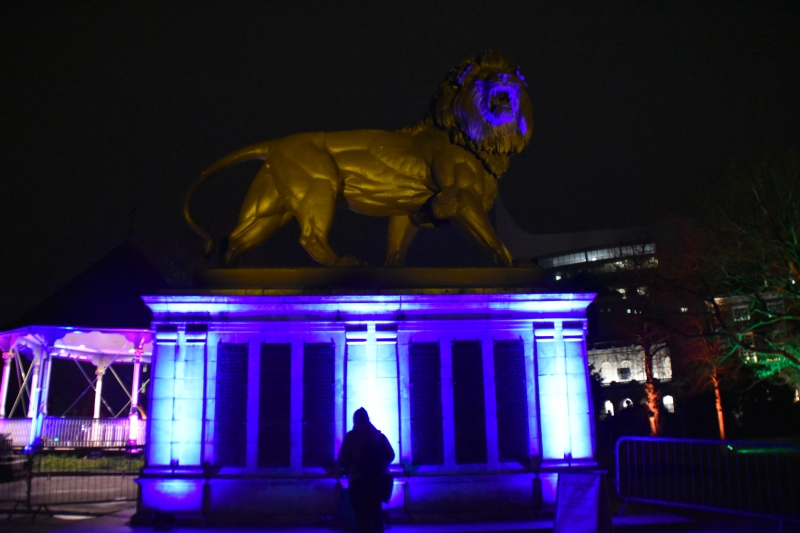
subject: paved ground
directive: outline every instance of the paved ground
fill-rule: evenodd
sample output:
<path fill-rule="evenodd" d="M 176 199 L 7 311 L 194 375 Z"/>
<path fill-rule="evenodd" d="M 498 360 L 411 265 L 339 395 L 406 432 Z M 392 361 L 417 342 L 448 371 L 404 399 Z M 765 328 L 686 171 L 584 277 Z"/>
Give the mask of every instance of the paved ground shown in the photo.
<path fill-rule="evenodd" d="M 714 513 L 696 513 L 665 508 L 649 507 L 628 508 L 624 517 L 615 517 L 615 530 L 622 532 L 656 531 L 665 532 L 710 533 L 770 533 L 779 531 L 778 521 L 748 518 Z M 116 503 L 97 506 L 85 506 L 68 508 L 72 512 L 108 513 L 102 516 L 73 514 L 39 515 L 32 520 L 30 515 L 13 515 L 10 520 L 0 514 L 0 531 L 7 533 L 147 533 L 155 530 L 151 527 L 132 527 L 127 524 L 133 512 L 131 504 Z M 520 533 L 552 530 L 552 520 L 539 520 L 524 522 L 504 522 L 473 524 L 429 525 L 394 525 L 386 533 Z M 273 533 L 335 533 L 327 528 L 222 528 L 218 527 L 198 528 L 175 527 L 172 531 L 176 533 L 250 533 L 267 531 Z M 781 533 L 800 533 L 800 524 L 784 524 Z"/>

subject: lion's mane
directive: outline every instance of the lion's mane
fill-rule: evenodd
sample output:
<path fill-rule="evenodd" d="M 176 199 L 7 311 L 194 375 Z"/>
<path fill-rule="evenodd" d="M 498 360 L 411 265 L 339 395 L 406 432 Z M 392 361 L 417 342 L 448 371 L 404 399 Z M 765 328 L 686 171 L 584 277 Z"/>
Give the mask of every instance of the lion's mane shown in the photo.
<path fill-rule="evenodd" d="M 498 53 L 491 52 L 465 61 L 447 75 L 430 104 L 429 110 L 420 125 L 432 125 L 448 133 L 452 142 L 467 149 L 474 154 L 495 177 L 499 177 L 507 170 L 510 155 L 521 151 L 529 142 L 533 126 L 531 102 L 524 89 L 525 83 L 518 70 L 513 67 L 507 58 Z M 514 95 L 515 116 L 513 120 L 494 126 L 487 120 L 489 101 L 487 85 L 491 79 L 506 74 L 512 85 L 518 88 Z"/>

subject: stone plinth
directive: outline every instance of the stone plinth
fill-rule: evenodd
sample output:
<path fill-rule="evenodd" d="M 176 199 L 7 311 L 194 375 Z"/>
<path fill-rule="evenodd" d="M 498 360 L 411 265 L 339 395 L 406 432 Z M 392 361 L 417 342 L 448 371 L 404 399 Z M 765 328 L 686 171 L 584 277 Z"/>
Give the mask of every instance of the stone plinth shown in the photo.
<path fill-rule="evenodd" d="M 162 511 L 202 515 L 215 522 L 280 523 L 318 523 L 326 516 L 336 516 L 344 480 L 340 480 L 335 458 L 356 408 L 364 406 L 396 450 L 394 495 L 387 507 L 397 520 L 473 520 L 533 516 L 540 482 L 545 505 L 554 503 L 556 474 L 566 468 L 594 465 L 593 437 L 585 340 L 585 311 L 595 295 L 538 293 L 532 288 L 540 272 L 526 269 L 363 269 L 231 270 L 207 271 L 198 275 L 196 290 L 143 297 L 153 312 L 155 332 L 147 461 L 142 480 L 142 512 Z"/>

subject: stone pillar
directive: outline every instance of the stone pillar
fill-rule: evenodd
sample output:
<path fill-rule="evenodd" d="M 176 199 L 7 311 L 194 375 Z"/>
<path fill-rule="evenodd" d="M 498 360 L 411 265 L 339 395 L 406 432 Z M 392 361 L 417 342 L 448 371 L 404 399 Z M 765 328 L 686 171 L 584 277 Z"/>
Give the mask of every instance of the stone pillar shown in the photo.
<path fill-rule="evenodd" d="M 179 354 L 175 363 L 173 424 L 172 433 L 172 451 L 171 462 L 182 466 L 199 467 L 202 463 L 203 421 L 206 355 L 207 326 L 203 324 L 188 324 L 183 335 L 183 342 L 179 349 Z"/>
<path fill-rule="evenodd" d="M 303 379 L 304 345 L 302 340 L 293 340 L 291 344 L 291 363 L 290 374 L 291 378 L 290 391 L 290 466 L 295 472 L 302 472 L 303 446 L 303 402 L 304 386 Z"/>
<path fill-rule="evenodd" d="M 527 392 L 528 408 L 528 420 L 530 451 L 530 457 L 537 457 L 536 461 L 540 461 L 542 452 L 541 448 L 539 416 L 538 389 L 536 371 L 536 364 L 534 354 L 534 349 L 533 332 L 531 328 L 527 330 L 519 331 L 519 335 L 523 339 L 524 345 L 524 350 Z"/>
<path fill-rule="evenodd" d="M 196 521 L 202 512 L 206 482 L 202 462 L 206 381 L 211 382 L 215 379 L 207 376 L 206 355 L 208 328 L 205 324 L 190 323 L 180 329 L 175 325 L 161 325 L 156 328 L 152 364 L 152 380 L 146 449 L 147 465 L 136 482 L 142 487 L 139 509 L 155 509 L 171 513 L 179 513 Z"/>
<path fill-rule="evenodd" d="M 561 320 L 541 325 L 534 331 L 535 338 L 541 418 L 543 461 L 571 465 L 593 464 L 593 441 L 585 342 L 585 331 L 582 324 L 568 323 L 566 328 Z"/>
<path fill-rule="evenodd" d="M 454 409 L 453 375 L 452 366 L 452 338 L 448 336 L 443 336 L 440 341 L 440 361 L 441 383 L 442 409 L 443 436 L 444 452 L 444 466 L 452 468 L 456 465 L 455 456 L 455 432 Z"/>
<path fill-rule="evenodd" d="M 146 442 L 147 462 L 148 466 L 166 466 L 170 464 L 171 454 L 173 407 L 174 408 L 175 369 L 178 335 L 177 327 L 171 326 L 159 326 L 154 335 L 155 339 L 153 351 L 151 377 L 148 434 Z"/>
<path fill-rule="evenodd" d="M 487 465 L 491 468 L 495 468 L 499 467 L 498 435 L 497 404 L 494 359 L 494 344 L 492 336 L 488 333 L 480 337 L 482 350 L 484 393 L 486 437 L 487 455 Z"/>
<path fill-rule="evenodd" d="M 3 366 L 2 381 L 0 381 L 0 419 L 5 418 L 6 412 L 6 402 L 8 391 L 8 384 L 10 377 L 11 362 L 14 357 L 14 352 L 10 351 L 8 352 L 2 352 Z"/>
<path fill-rule="evenodd" d="M 405 332 L 398 332 L 397 346 L 398 350 L 398 378 L 400 390 L 399 396 L 400 400 L 399 410 L 400 412 L 400 449 L 397 454 L 401 462 L 408 464 L 412 462 L 411 444 L 410 390 L 409 345 L 409 333 Z"/>

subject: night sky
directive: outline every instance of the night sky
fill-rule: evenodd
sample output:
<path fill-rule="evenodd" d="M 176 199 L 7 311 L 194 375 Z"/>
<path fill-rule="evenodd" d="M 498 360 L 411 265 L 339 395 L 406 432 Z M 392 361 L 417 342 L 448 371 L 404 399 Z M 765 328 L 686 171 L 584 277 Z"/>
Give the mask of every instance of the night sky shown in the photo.
<path fill-rule="evenodd" d="M 301 131 L 367 128 L 398 129 L 418 120 L 445 74 L 463 59 L 491 48 L 507 54 L 525 73 L 534 107 L 534 134 L 527 150 L 515 158 L 500 185 L 502 200 L 519 225 L 535 234 L 646 224 L 683 211 L 733 158 L 745 151 L 800 144 L 800 2 L 749 3 L 459 2 L 196 2 L 22 3 L 15 9 L 5 7 L 0 22 L 0 148 L 2 155 L 0 234 L 0 326 L 14 319 L 128 238 L 173 282 L 185 281 L 204 244 L 186 225 L 180 212 L 183 194 L 201 170 L 226 153 L 252 143 Z M 242 197 L 259 164 L 251 163 L 218 173 L 195 198 L 192 211 L 201 223 L 220 237 L 233 227 Z M 374 264 L 381 263 L 386 221 L 342 213 L 333 229 L 332 244 L 339 253 L 353 253 Z M 245 265 L 314 265 L 297 243 L 294 222 L 243 261 Z M 433 249 L 461 262 L 457 250 L 477 250 L 448 227 L 421 235 L 410 252 L 409 264 L 443 264 L 429 260 Z M 479 251 L 475 264 L 487 264 Z"/>

